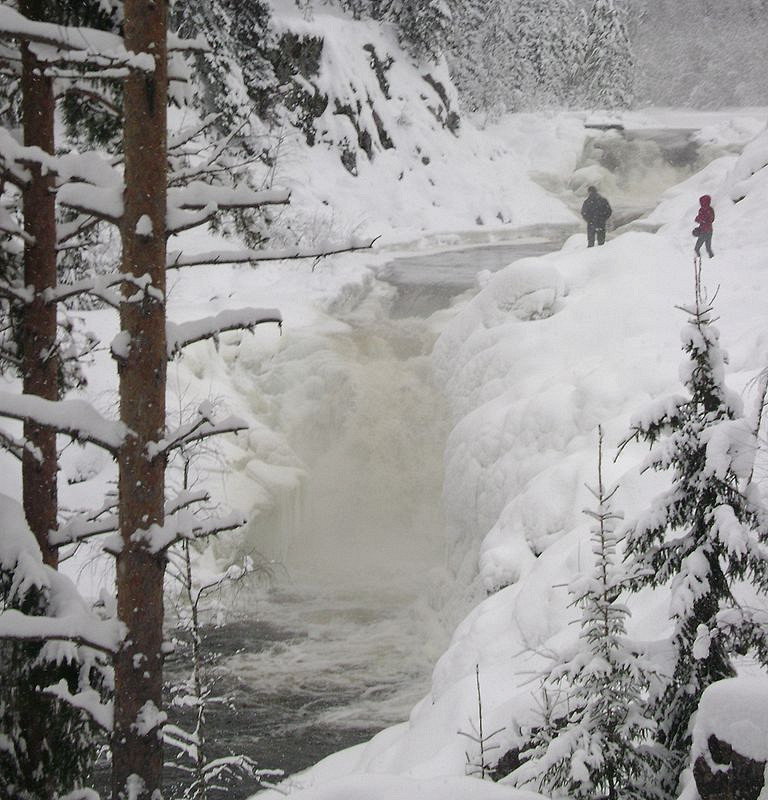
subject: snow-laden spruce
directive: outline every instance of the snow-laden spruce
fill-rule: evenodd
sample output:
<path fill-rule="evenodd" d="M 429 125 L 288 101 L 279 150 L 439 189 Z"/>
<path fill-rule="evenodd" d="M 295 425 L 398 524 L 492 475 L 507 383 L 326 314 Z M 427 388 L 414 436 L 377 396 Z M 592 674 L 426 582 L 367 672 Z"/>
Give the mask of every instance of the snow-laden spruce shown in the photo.
<path fill-rule="evenodd" d="M 597 506 L 584 512 L 595 521 L 591 531 L 593 562 L 592 570 L 578 575 L 569 583 L 569 593 L 582 611 L 578 649 L 573 656 L 554 664 L 543 680 L 538 698 L 544 720 L 522 732 L 528 740 L 520 755 L 524 762 L 508 779 L 521 788 L 533 783 L 545 795 L 579 798 L 606 797 L 612 800 L 654 796 L 654 777 L 664 758 L 663 749 L 648 742 L 656 726 L 648 712 L 646 699 L 649 687 L 657 678 L 655 670 L 640 651 L 626 639 L 626 620 L 630 612 L 620 599 L 627 578 L 617 555 L 619 540 L 615 524 L 624 516 L 613 509 L 612 500 L 618 488 L 606 489 L 603 479 L 603 433 L 599 430 L 598 485 L 589 488 Z"/>
<path fill-rule="evenodd" d="M 741 399 L 724 384 L 726 356 L 720 346 L 713 304 L 703 296 L 697 276 L 695 305 L 683 309 L 690 317 L 682 332 L 683 349 L 688 357 L 680 371 L 688 394 L 657 403 L 633 420 L 634 436 L 653 444 L 645 467 L 672 473 L 672 485 L 627 527 L 626 558 L 633 588 L 668 585 L 670 591 L 671 659 L 665 679 L 651 694 L 660 742 L 670 750 L 670 765 L 660 776 L 661 788 L 673 796 L 680 773 L 687 763 L 691 740 L 690 722 L 704 690 L 714 682 L 734 675 L 733 657 L 751 652 L 764 667 L 768 662 L 768 630 L 765 613 L 744 602 L 744 583 L 751 584 L 749 590 L 764 595 L 768 589 L 768 564 L 765 543 L 767 520 L 757 486 L 752 481 L 752 467 L 757 447 L 756 435 L 743 413 Z"/>

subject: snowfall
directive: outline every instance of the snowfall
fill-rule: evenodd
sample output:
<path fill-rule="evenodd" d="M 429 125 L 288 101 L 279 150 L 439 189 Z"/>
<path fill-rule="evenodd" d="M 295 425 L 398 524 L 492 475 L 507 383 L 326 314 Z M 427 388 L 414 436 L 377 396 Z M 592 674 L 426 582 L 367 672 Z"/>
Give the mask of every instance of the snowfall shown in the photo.
<path fill-rule="evenodd" d="M 757 418 L 757 378 L 768 362 L 768 227 L 768 109 L 741 109 L 720 112 L 650 109 L 610 117 L 596 112 L 518 115 L 487 123 L 466 117 L 457 136 L 444 129 L 419 98 L 426 85 L 397 60 L 389 77 L 396 90 L 383 120 L 396 146 L 360 163 L 357 177 L 345 172 L 331 146 L 303 147 L 298 136 L 285 140 L 275 179 L 293 193 L 282 221 L 309 246 L 364 236 L 379 237 L 371 250 L 314 260 L 194 267 L 169 276 L 169 317 L 177 324 L 242 306 L 280 308 L 284 323 L 191 346 L 169 368 L 169 412 L 176 422 L 202 401 L 247 420 L 251 428 L 199 457 L 199 482 L 252 521 L 245 530 L 202 554 L 198 569 L 224 569 L 244 543 L 275 559 L 294 557 L 296 573 L 312 573 L 323 590 L 340 580 L 383 597 L 401 590 L 420 598 L 424 652 L 433 661 L 431 679 L 399 719 L 367 742 L 337 753 L 258 797 L 268 800 L 289 793 L 298 800 L 481 800 L 539 796 L 467 775 L 467 759 L 477 760 L 467 733 L 478 720 L 477 674 L 481 683 L 483 720 L 501 754 L 516 744 L 518 725 L 535 721 L 537 677 L 551 659 L 574 648 L 579 633 L 566 585 L 591 563 L 588 484 L 596 479 L 598 425 L 606 432 L 606 481 L 620 484 L 614 503 L 629 519 L 665 487 L 666 476 L 640 471 L 647 450 L 635 443 L 613 459 L 634 415 L 656 399 L 680 391 L 681 330 L 695 288 L 691 230 L 701 194 L 711 194 L 716 214 L 713 260 L 703 259 L 703 283 L 716 304 L 722 340 L 729 353 L 728 384 L 742 395 L 748 415 Z M 388 320 L 396 290 L 385 279 L 394 258 L 558 237 L 564 242 L 555 252 L 518 261 L 496 272 L 478 270 L 473 288 L 424 320 Z M 630 130 L 689 130 L 710 162 L 683 181 L 668 164 L 637 165 L 618 176 L 581 159 L 593 122 L 621 123 Z M 695 734 L 701 743 L 723 707 L 737 700 L 740 711 L 717 729 L 735 745 L 765 734 L 768 687 L 759 672 L 743 664 L 744 677 L 710 695 Z M 375 535 L 353 532 L 344 541 L 303 543 L 300 556 L 287 554 L 309 481 L 315 494 L 334 492 L 337 505 L 358 504 L 361 529 L 369 509 Z M 74 443 L 62 455 L 62 494 L 69 509 L 98 506 L 115 477 L 110 457 Z M 397 346 L 408 352 L 419 376 L 394 387 L 374 364 L 364 376 L 346 369 L 337 349 L 367 330 L 376 332 L 356 347 L 381 348 L 380 328 L 397 327 Z M 588 250 L 576 209 L 592 182 L 620 209 L 646 209 L 641 219 L 609 233 L 606 246 Z M 363 40 L 358 29 L 337 19 L 322 69 L 330 81 L 380 93 L 367 64 L 350 55 Z M 630 635 L 650 642 L 667 634 L 667 595 L 661 590 L 631 598 Z M 100 352 L 88 370 L 88 387 L 80 394 L 106 416 L 116 415 L 116 382 L 109 352 Z M 380 541 L 382 519 L 427 490 L 419 480 L 438 484 L 435 498 L 443 508 L 427 510 L 389 543 Z M 89 597 L 110 584 L 108 561 L 81 551 L 63 567 Z M 380 495 L 355 496 L 356 470 L 372 463 L 380 446 L 395 460 L 376 475 Z M 119 333 L 109 311 L 83 311 L 84 323 L 106 343 Z M 169 250 L 208 251 L 220 245 L 213 233 L 189 233 L 170 243 Z M 16 465 L 0 455 L 5 494 L 20 497 Z M 362 380 L 379 400 L 372 419 L 356 409 Z M 338 141 L 348 120 L 328 113 L 326 138 Z M 380 52 L 397 49 L 390 33 L 366 30 Z M 367 450 L 367 459 L 344 469 L 344 455 Z M 347 420 L 345 449 L 338 448 L 339 420 Z M 4 520 L 16 514 L 12 500 L 2 502 Z M 291 19 L 291 27 L 320 25 L 318 20 Z M 767 466 L 758 455 L 755 474 L 763 478 Z M 357 547 L 346 572 L 337 564 Z"/>

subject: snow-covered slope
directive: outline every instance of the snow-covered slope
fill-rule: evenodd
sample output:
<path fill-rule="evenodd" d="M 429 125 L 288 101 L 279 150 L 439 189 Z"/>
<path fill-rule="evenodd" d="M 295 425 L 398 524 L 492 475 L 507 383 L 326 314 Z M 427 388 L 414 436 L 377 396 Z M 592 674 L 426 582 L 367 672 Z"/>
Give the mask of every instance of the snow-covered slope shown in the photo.
<path fill-rule="evenodd" d="M 286 215 L 294 232 L 307 237 L 344 232 L 352 228 L 361 233 L 384 236 L 384 240 L 416 238 L 425 231 L 535 224 L 544 219 L 555 224 L 577 221 L 566 205 L 532 180 L 530 173 L 562 164 L 572 171 L 586 138 L 579 115 L 554 117 L 544 126 L 539 118 L 521 117 L 516 125 L 479 133 L 468 120 L 455 118 L 457 100 L 445 63 L 418 62 L 400 47 L 394 28 L 367 20 L 354 20 L 331 5 L 316 4 L 307 18 L 292 0 L 272 0 L 275 31 L 322 42 L 316 73 L 301 81 L 308 97 L 321 98 L 322 113 L 308 122 L 300 107 L 289 115 L 294 127 L 285 129 L 274 179 L 292 188 L 292 211 Z M 311 130 L 312 147 L 307 145 L 306 129 Z"/>
<path fill-rule="evenodd" d="M 494 743 L 513 746 L 518 723 L 535 720 L 534 678 L 549 656 L 569 650 L 577 634 L 566 586 L 572 574 L 589 563 L 588 521 L 580 511 L 589 504 L 584 484 L 595 480 L 598 424 L 604 427 L 608 446 L 617 444 L 628 431 L 630 417 L 651 399 L 679 391 L 680 329 L 686 318 L 675 307 L 693 296 L 691 223 L 700 193 L 712 194 L 717 212 L 713 260 L 704 262 L 703 280 L 711 295 L 720 286 L 716 304 L 723 344 L 730 353 L 728 384 L 743 395 L 748 410 L 756 405 L 754 378 L 764 369 L 768 353 L 766 257 L 768 238 L 763 222 L 768 190 L 768 135 L 765 131 L 740 156 L 722 159 L 666 194 L 651 219 L 663 226 L 657 234 L 629 233 L 589 252 L 577 236 L 561 252 L 514 265 L 483 280 L 482 290 L 450 321 L 435 350 L 434 363 L 453 407 L 456 423 L 447 450 L 445 495 L 452 542 L 452 561 L 461 585 L 475 583 L 478 598 L 491 591 L 457 628 L 450 646 L 435 668 L 431 693 L 414 709 L 408 722 L 382 732 L 369 743 L 333 756 L 293 782 L 301 798 L 331 797 L 318 788 L 345 775 L 366 775 L 374 787 L 380 775 L 408 775 L 414 782 L 407 797 L 425 797 L 417 781 L 464 773 L 467 740 L 456 734 L 477 718 L 476 665 L 480 673 L 485 730 L 505 729 Z M 614 463 L 608 459 L 606 480 L 622 483 L 614 505 L 631 516 L 663 486 L 664 476 L 639 472 L 645 449 L 633 444 Z M 632 633 L 643 639 L 658 639 L 666 633 L 667 602 L 663 591 L 633 597 Z"/>

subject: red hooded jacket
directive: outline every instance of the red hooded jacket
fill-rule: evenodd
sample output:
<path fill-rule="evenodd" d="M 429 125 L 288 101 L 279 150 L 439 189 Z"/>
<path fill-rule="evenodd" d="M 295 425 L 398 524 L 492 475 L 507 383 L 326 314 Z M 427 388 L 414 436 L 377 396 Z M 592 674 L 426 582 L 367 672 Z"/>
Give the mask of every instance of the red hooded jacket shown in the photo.
<path fill-rule="evenodd" d="M 715 219 L 715 212 L 711 205 L 711 196 L 705 195 L 700 198 L 700 207 L 697 215 L 695 221 L 699 226 L 701 233 L 708 233 L 713 231 L 713 223 Z"/>

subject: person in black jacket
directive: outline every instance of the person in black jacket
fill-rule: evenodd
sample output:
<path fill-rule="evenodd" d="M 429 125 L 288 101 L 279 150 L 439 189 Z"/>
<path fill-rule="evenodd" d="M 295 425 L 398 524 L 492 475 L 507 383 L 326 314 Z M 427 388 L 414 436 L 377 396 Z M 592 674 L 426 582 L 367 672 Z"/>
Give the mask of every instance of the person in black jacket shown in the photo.
<path fill-rule="evenodd" d="M 587 231 L 588 247 L 593 247 L 597 238 L 597 245 L 603 245 L 605 241 L 607 221 L 612 214 L 612 209 L 607 199 L 598 193 L 596 187 L 588 186 L 588 196 L 581 207 L 581 215 L 587 223 Z"/>

